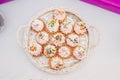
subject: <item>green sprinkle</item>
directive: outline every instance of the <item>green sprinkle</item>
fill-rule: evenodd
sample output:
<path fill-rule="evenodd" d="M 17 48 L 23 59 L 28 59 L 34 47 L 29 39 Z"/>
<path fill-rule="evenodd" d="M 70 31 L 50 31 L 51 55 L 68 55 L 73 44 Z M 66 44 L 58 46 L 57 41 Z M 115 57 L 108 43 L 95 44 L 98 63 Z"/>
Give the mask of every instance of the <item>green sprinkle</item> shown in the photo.
<path fill-rule="evenodd" d="M 55 23 L 55 21 L 53 20 L 48 24 L 52 27 L 54 27 Z"/>
<path fill-rule="evenodd" d="M 59 39 L 63 36 L 60 35 L 58 35 L 55 37 L 57 41 Z"/>

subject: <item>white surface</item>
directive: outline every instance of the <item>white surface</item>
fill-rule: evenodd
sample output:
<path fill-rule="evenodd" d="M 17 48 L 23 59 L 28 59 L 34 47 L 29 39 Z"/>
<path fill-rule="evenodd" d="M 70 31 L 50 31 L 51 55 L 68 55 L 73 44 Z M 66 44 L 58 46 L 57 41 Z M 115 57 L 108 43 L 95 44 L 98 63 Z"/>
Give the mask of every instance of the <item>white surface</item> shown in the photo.
<path fill-rule="evenodd" d="M 2 10 L 6 18 L 6 27 L 4 31 L 0 33 L 0 80 L 39 80 L 42 78 L 53 80 L 120 80 L 120 30 L 120 15 L 113 13 L 97 7 L 81 2 L 78 0 L 17 0 L 12 2 L 1 5 L 0 6 L 0 10 Z M 49 74 L 37 69 L 35 66 L 33 66 L 27 57 L 24 52 L 16 43 L 16 31 L 17 29 L 20 25 L 28 23 L 31 18 L 31 17 L 49 7 L 60 7 L 69 8 L 76 11 L 77 12 L 82 16 L 83 16 L 84 20 L 98 28 L 101 34 L 102 38 L 100 45 L 93 51 L 91 51 L 90 55 L 80 67 L 76 70 L 70 73 L 62 74 L 64 75 Z"/>

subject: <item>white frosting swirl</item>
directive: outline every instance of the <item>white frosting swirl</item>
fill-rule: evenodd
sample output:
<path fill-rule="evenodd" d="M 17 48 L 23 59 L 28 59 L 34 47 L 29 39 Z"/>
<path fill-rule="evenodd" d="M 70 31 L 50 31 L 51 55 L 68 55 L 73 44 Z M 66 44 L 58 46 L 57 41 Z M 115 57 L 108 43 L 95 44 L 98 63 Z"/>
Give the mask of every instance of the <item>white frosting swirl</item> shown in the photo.
<path fill-rule="evenodd" d="M 58 33 L 54 35 L 52 39 L 52 43 L 57 46 L 63 46 L 61 45 L 65 42 L 65 38 L 63 34 L 62 33 Z"/>
<path fill-rule="evenodd" d="M 61 9 L 56 9 L 53 13 L 53 17 L 55 20 L 59 20 L 61 22 L 65 19 L 66 15 L 65 11 Z"/>
<path fill-rule="evenodd" d="M 56 50 L 55 46 L 51 45 L 47 45 L 46 47 L 45 45 L 44 51 L 44 55 L 45 53 L 46 57 L 52 57 L 56 54 Z"/>
<path fill-rule="evenodd" d="M 40 32 L 36 35 L 36 41 L 41 44 L 43 44 L 47 43 L 48 39 L 49 41 L 49 37 L 48 33 L 47 33 L 44 31 Z"/>
<path fill-rule="evenodd" d="M 69 57 L 71 53 L 69 48 L 66 46 L 62 46 L 64 47 L 59 48 L 58 53 L 60 57 L 65 58 Z"/>
<path fill-rule="evenodd" d="M 47 22 L 47 26 L 46 27 L 49 31 L 50 32 L 57 32 L 59 27 L 59 22 L 55 20 L 50 20 L 52 21 Z"/>
<path fill-rule="evenodd" d="M 37 31 L 37 32 L 42 30 L 44 26 L 44 24 L 41 20 L 37 19 L 35 20 L 31 23 L 31 25 L 32 29 L 36 31 Z"/>
<path fill-rule="evenodd" d="M 67 36 L 66 40 L 68 45 L 72 47 L 74 47 L 78 45 L 79 45 L 80 41 L 80 39 L 78 35 L 74 34 L 71 34 Z"/>
<path fill-rule="evenodd" d="M 84 23 L 83 22 L 79 22 L 77 23 L 76 23 L 74 27 L 74 31 L 78 34 L 85 34 L 87 31 Z"/>
<path fill-rule="evenodd" d="M 52 57 L 54 58 L 50 59 L 50 65 L 52 69 L 56 70 L 60 70 L 63 66 L 63 64 L 64 64 L 62 59 L 60 57 L 56 56 L 57 57 Z"/>
<path fill-rule="evenodd" d="M 63 33 L 67 34 L 71 32 L 73 28 L 74 22 L 72 19 L 73 18 L 67 17 L 65 21 L 61 23 L 63 24 L 60 25 L 60 29 Z"/>
<path fill-rule="evenodd" d="M 42 50 L 42 46 L 36 43 L 37 42 L 33 42 L 31 43 L 30 43 L 28 48 L 30 53 L 34 56 L 37 56 L 41 54 Z"/>
<path fill-rule="evenodd" d="M 83 59 L 83 57 L 84 59 L 86 55 L 86 51 L 85 48 L 81 47 L 76 47 L 73 52 L 74 57 L 78 59 L 79 60 Z"/>

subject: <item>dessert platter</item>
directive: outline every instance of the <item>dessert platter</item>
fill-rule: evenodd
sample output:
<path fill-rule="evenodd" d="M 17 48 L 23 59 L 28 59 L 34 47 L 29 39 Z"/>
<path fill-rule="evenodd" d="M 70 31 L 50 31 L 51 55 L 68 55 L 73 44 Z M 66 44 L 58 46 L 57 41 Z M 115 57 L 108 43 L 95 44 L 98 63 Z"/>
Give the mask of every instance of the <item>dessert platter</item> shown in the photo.
<path fill-rule="evenodd" d="M 25 50 L 27 55 L 33 64 L 43 71 L 54 73 L 63 73 L 71 71 L 77 67 L 84 59 L 87 56 L 89 48 L 90 39 L 90 35 L 89 30 L 90 26 L 86 23 L 81 18 L 79 15 L 72 11 L 67 9 L 56 8 L 54 9 L 50 9 L 38 14 L 36 17 L 32 18 L 32 19 L 29 23 L 29 24 L 19 28 L 18 30 L 17 37 L 17 41 Z M 20 33 L 20 30 L 23 30 L 24 28 L 24 38 L 23 43 L 19 41 L 18 37 Z"/>

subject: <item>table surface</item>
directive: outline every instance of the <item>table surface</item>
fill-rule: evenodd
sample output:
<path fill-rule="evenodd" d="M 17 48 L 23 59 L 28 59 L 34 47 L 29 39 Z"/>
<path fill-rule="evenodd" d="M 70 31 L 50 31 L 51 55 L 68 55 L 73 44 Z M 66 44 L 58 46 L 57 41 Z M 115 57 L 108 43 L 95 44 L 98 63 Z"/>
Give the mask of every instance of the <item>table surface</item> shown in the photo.
<path fill-rule="evenodd" d="M 57 80 L 120 80 L 120 30 L 120 15 L 110 12 L 98 7 L 93 6 L 78 0 L 15 0 L 15 1 L 0 5 L 0 11 L 4 14 L 6 22 L 4 30 L 0 33 L 0 60 L 0 80 L 38 80 L 42 79 Z M 19 47 L 16 42 L 16 31 L 20 25 L 24 25 L 24 24 L 28 23 L 32 16 L 37 15 L 35 14 L 49 8 L 53 8 L 54 7 L 58 7 L 69 8 L 77 12 L 81 15 L 88 24 L 94 25 L 98 29 L 101 34 L 102 37 L 99 46 L 97 47 L 89 53 L 90 55 L 80 67 L 74 71 L 67 73 L 59 75 L 60 74 L 52 74 L 44 72 L 38 69 L 34 66 L 31 63 L 25 54 L 24 50 Z"/>

